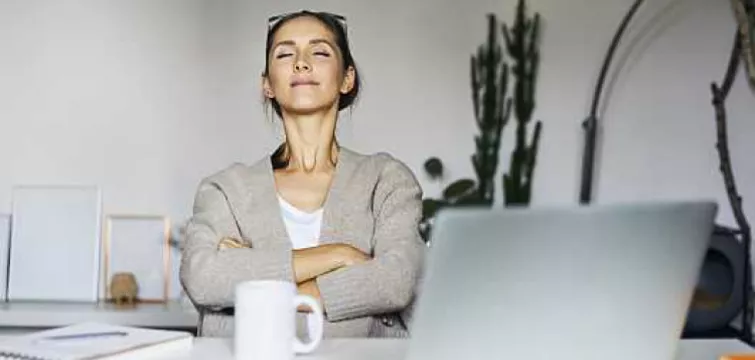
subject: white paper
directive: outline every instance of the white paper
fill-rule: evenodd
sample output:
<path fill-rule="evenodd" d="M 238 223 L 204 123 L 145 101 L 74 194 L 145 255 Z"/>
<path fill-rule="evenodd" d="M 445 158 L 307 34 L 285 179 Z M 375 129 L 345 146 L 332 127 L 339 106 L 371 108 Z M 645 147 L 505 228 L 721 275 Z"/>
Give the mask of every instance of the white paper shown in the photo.
<path fill-rule="evenodd" d="M 4 352 L 37 357 L 43 359 L 60 359 L 71 360 L 101 358 L 107 356 L 122 358 L 135 358 L 140 359 L 168 357 L 171 353 L 180 354 L 186 354 L 192 347 L 192 335 L 186 332 L 162 330 L 94 323 L 80 323 L 74 325 L 46 330 L 0 341 L 0 355 Z M 59 339 L 50 338 L 56 336 L 81 336 L 85 334 L 98 334 L 102 336 L 87 336 L 80 338 Z M 136 356 L 128 357 L 131 353 Z M 172 350 L 167 352 L 162 350 Z"/>

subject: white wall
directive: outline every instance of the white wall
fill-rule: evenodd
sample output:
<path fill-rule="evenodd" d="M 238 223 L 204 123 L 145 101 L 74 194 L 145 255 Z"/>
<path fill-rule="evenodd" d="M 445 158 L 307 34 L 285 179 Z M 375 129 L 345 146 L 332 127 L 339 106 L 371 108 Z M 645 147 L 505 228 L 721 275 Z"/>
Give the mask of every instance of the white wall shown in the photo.
<path fill-rule="evenodd" d="M 347 15 L 354 52 L 365 80 L 363 96 L 352 116 L 345 112 L 339 132 L 343 144 L 364 152 L 388 150 L 415 169 L 428 195 L 437 195 L 440 187 L 426 179 L 420 166 L 429 155 L 445 160 L 451 179 L 473 175 L 470 161 L 475 131 L 470 101 L 468 58 L 486 35 L 485 13 L 496 12 L 507 21 L 513 20 L 514 0 L 442 1 L 260 1 L 140 0 L 118 1 L 0 0 L 0 213 L 9 211 L 12 184 L 93 183 L 103 186 L 106 213 L 162 213 L 180 221 L 189 215 L 194 189 L 200 178 L 236 161 L 252 162 L 276 145 L 279 128 L 264 115 L 259 96 L 259 74 L 263 66 L 264 39 L 267 16 L 301 8 L 325 9 Z M 596 196 L 599 202 L 698 196 L 713 197 L 723 202 L 719 221 L 733 225 L 717 163 L 713 116 L 708 82 L 719 81 L 726 66 L 734 23 L 728 2 L 700 0 L 659 0 L 646 2 L 622 44 L 615 63 L 620 69 L 611 73 L 611 96 L 606 105 Z M 536 116 L 545 122 L 533 199 L 536 204 L 577 202 L 582 140 L 580 124 L 588 111 L 592 87 L 611 35 L 632 0 L 529 0 L 531 7 L 544 18 L 541 71 Z M 747 87 L 741 72 L 728 103 L 734 166 L 750 219 L 755 220 L 755 166 L 744 158 L 753 149 L 755 96 Z M 508 136 L 504 155 L 507 159 L 512 137 Z"/>
<path fill-rule="evenodd" d="M 601 201 L 668 198 L 695 196 L 713 197 L 721 201 L 720 222 L 735 225 L 725 190 L 716 149 L 716 125 L 711 99 L 710 83 L 714 81 L 720 85 L 727 65 L 734 32 L 732 13 L 728 2 L 688 1 L 668 1 L 653 7 L 660 16 L 656 20 L 646 15 L 637 21 L 622 53 L 629 55 L 615 79 L 609 106 L 605 112 L 606 120 L 600 174 L 598 181 L 598 196 Z M 755 219 L 755 164 L 746 158 L 755 148 L 755 122 L 752 115 L 755 111 L 755 91 L 749 88 L 744 69 L 741 69 L 727 102 L 730 147 L 737 184 L 744 198 L 745 210 L 751 221 Z"/>

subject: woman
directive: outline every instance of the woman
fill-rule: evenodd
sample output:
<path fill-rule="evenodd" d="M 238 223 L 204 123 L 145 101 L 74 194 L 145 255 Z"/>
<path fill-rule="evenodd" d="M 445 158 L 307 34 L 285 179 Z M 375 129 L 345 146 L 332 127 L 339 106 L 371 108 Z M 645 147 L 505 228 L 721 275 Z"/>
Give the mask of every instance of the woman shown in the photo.
<path fill-rule="evenodd" d="M 261 78 L 264 95 L 282 121 L 286 140 L 273 154 L 249 166 L 236 164 L 204 179 L 199 186 L 194 203 L 194 213 L 187 227 L 181 267 L 181 281 L 188 295 L 204 314 L 199 331 L 202 336 L 229 336 L 233 331 L 232 314 L 234 286 L 242 281 L 275 279 L 296 282 L 299 293 L 313 296 L 323 307 L 326 316 L 324 337 L 405 336 L 409 314 L 424 257 L 424 244 L 417 229 L 421 214 L 421 189 L 411 170 L 401 162 L 384 153 L 364 155 L 340 146 L 334 138 L 338 112 L 351 105 L 359 90 L 360 81 L 341 18 L 332 14 L 303 11 L 272 19 L 268 32 L 265 70 Z M 306 309 L 300 309 L 299 317 L 306 316 Z"/>

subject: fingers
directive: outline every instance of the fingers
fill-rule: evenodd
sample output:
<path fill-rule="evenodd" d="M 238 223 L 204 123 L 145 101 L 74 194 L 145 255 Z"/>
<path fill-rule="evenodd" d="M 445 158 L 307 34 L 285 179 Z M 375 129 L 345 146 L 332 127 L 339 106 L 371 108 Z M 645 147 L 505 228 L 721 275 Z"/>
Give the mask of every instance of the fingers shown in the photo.
<path fill-rule="evenodd" d="M 239 240 L 227 237 L 226 237 L 222 239 L 221 240 L 218 245 L 218 249 L 239 248 L 248 248 L 249 246 Z"/>
<path fill-rule="evenodd" d="M 347 259 L 346 263 L 347 267 L 349 265 L 360 264 L 369 261 L 371 257 L 357 248 L 350 245 L 344 245 L 347 251 L 345 251 Z"/>

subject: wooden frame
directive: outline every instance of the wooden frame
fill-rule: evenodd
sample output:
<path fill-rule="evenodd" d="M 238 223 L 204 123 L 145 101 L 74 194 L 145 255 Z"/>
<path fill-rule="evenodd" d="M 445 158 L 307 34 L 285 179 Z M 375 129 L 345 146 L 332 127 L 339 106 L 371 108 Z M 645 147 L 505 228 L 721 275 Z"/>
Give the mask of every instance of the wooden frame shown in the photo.
<path fill-rule="evenodd" d="M 106 217 L 104 229 L 102 249 L 104 253 L 102 279 L 102 298 L 106 301 L 113 301 L 108 290 L 113 273 L 125 271 L 134 273 L 139 287 L 138 303 L 166 303 L 170 297 L 171 261 L 170 237 L 171 233 L 170 221 L 167 217 L 158 215 L 112 214 Z M 120 237 L 135 235 L 126 247 L 122 242 L 127 240 Z M 119 257 L 119 251 L 130 251 L 126 258 Z M 157 281 L 151 278 L 160 277 Z"/>

